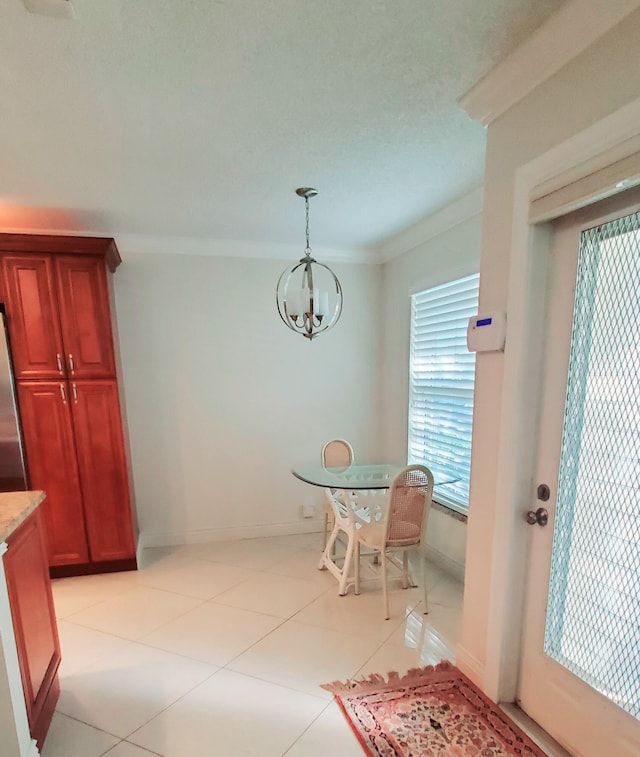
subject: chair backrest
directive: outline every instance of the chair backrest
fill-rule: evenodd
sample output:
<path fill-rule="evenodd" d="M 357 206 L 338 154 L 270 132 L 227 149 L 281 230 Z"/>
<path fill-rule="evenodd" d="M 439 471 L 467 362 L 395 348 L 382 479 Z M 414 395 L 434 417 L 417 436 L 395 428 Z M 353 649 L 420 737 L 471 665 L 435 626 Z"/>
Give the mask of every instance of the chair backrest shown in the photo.
<path fill-rule="evenodd" d="M 432 500 L 434 481 L 433 475 L 429 469 L 421 465 L 411 465 L 406 467 L 395 476 L 389 491 L 388 507 L 386 513 L 386 544 L 390 546 L 398 546 L 416 544 L 420 542 L 425 528 Z"/>
<path fill-rule="evenodd" d="M 334 439 L 329 441 L 322 447 L 321 458 L 323 466 L 328 467 L 347 467 L 353 463 L 354 455 L 352 447 L 346 440 L 340 439 Z"/>

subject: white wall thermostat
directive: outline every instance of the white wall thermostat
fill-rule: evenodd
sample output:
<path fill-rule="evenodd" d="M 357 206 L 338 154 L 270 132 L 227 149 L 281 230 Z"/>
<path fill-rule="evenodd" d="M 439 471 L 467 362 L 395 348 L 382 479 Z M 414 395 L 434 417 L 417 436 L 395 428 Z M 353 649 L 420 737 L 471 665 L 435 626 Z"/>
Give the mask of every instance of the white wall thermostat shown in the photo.
<path fill-rule="evenodd" d="M 472 317 L 469 321 L 467 331 L 467 344 L 469 352 L 479 352 L 504 351 L 506 336 L 506 314 L 503 312 L 489 312 L 491 313 L 481 314 Z"/>

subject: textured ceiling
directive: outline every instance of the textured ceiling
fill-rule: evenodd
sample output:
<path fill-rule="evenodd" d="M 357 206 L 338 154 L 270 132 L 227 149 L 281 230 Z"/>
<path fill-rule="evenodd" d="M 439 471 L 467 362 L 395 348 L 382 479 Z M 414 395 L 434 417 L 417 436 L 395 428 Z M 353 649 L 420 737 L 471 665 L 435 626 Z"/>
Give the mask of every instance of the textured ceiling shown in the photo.
<path fill-rule="evenodd" d="M 136 234 L 280 243 L 302 242 L 305 207 L 293 192 L 298 185 L 315 186 L 320 193 L 311 206 L 311 242 L 320 246 L 350 249 L 374 245 L 482 183 L 485 131 L 459 108 L 455 100 L 559 7 L 561 0 L 207 0 L 73 0 L 76 20 L 51 19 L 28 13 L 20 0 L 1 0 L 0 11 L 0 226 L 6 228 L 49 228 L 109 234 Z"/>

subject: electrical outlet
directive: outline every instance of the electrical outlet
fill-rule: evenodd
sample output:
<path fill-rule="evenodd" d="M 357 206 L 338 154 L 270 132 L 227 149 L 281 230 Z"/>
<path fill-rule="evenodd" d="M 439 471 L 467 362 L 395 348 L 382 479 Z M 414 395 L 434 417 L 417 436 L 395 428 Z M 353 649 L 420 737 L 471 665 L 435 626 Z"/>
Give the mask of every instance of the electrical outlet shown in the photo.
<path fill-rule="evenodd" d="M 302 512 L 303 518 L 313 518 L 315 515 L 315 504 L 307 502 L 302 505 Z"/>

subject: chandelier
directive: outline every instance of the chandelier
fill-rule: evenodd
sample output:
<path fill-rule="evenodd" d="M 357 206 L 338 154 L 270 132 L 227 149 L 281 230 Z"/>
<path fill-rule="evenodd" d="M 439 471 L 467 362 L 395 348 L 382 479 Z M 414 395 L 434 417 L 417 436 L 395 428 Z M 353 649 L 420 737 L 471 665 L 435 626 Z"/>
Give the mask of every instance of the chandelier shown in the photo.
<path fill-rule="evenodd" d="M 337 277 L 329 267 L 316 261 L 311 255 L 309 236 L 309 199 L 319 194 L 314 188 L 297 188 L 296 194 L 305 199 L 306 225 L 306 242 L 305 255 L 293 267 L 285 269 L 278 281 L 276 293 L 278 312 L 284 323 L 292 330 L 310 340 L 335 325 L 341 315 L 342 307 L 342 289 Z"/>

